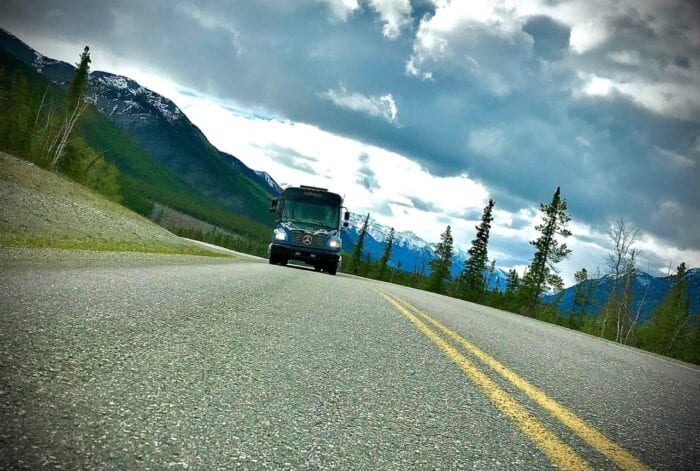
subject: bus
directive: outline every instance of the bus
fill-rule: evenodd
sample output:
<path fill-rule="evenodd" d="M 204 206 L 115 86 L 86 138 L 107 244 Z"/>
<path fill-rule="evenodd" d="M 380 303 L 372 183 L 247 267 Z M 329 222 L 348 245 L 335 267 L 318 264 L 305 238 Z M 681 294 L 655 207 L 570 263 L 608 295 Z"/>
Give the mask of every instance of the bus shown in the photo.
<path fill-rule="evenodd" d="M 274 215 L 275 224 L 268 250 L 269 264 L 285 265 L 291 260 L 297 260 L 313 266 L 316 271 L 324 271 L 335 276 L 340 263 L 342 243 L 340 235 L 341 227 L 348 227 L 349 213 L 343 205 L 343 200 L 341 196 L 324 188 L 302 185 L 298 187 L 287 187 L 280 196 L 273 199 L 270 210 Z"/>

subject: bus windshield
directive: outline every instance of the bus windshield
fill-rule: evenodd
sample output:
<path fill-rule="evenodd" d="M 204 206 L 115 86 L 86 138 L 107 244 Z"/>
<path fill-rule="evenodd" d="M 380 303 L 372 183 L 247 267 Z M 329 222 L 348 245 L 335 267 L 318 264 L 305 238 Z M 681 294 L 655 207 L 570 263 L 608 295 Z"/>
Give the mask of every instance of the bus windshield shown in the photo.
<path fill-rule="evenodd" d="M 339 207 L 331 205 L 326 201 L 320 200 L 315 201 L 306 199 L 301 200 L 291 199 L 285 199 L 283 209 L 281 220 L 285 221 L 323 227 L 327 229 L 337 229 L 339 221 Z"/>

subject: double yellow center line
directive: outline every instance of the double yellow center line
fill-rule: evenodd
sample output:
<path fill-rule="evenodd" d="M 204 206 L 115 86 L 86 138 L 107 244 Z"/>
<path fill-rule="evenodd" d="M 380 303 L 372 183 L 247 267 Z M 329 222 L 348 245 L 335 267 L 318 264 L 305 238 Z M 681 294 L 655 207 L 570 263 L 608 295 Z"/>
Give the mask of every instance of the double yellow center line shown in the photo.
<path fill-rule="evenodd" d="M 549 458 L 558 468 L 574 470 L 589 470 L 593 468 L 570 447 L 561 440 L 539 420 L 456 348 L 437 333 L 441 332 L 467 352 L 475 357 L 512 384 L 560 422 L 569 428 L 591 446 L 623 470 L 648 470 L 647 466 L 611 440 L 540 390 L 443 324 L 409 303 L 385 292 L 376 290 L 412 323 L 452 360 L 498 409 L 512 420 Z M 428 324 L 432 325 L 436 330 L 431 329 Z"/>

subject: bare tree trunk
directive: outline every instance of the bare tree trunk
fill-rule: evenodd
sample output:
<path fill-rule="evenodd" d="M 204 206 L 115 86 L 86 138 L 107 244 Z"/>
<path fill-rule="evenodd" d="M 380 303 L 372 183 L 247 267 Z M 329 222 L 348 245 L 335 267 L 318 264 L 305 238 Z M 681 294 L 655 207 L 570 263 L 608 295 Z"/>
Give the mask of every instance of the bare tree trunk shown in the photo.
<path fill-rule="evenodd" d="M 59 132 L 60 138 L 54 154 L 51 161 L 51 168 L 55 167 L 59 160 L 63 157 L 66 146 L 71 133 L 77 121 L 86 108 L 88 103 L 84 101 L 77 102 L 77 104 L 69 118 L 65 121 Z"/>
<path fill-rule="evenodd" d="M 43 94 L 39 109 L 36 116 L 34 126 L 35 129 L 38 124 L 38 122 L 42 111 L 46 96 L 48 91 L 49 86 L 48 84 Z"/>
<path fill-rule="evenodd" d="M 637 308 L 635 316 L 630 318 L 631 324 L 629 330 L 628 330 L 624 340 L 624 344 L 628 344 L 631 333 L 635 330 L 639 320 L 641 313 L 642 308 L 645 303 L 649 289 L 650 285 L 651 284 L 647 284 L 643 295 Z"/>

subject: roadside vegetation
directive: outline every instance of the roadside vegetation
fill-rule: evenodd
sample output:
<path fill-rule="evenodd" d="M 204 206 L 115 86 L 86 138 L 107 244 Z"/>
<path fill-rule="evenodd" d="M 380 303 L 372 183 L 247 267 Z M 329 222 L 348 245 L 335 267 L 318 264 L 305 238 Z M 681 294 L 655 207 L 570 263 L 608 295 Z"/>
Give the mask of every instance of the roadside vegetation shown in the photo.
<path fill-rule="evenodd" d="M 634 246 L 639 237 L 638 229 L 622 220 L 617 221 L 608 234 L 614 250 L 609 254 L 604 273 L 599 268 L 595 279 L 590 278 L 588 269 L 582 268 L 574 275 L 577 283 L 572 309 L 562 314 L 558 306 L 564 288 L 557 264 L 571 255 L 571 250 L 564 242 L 572 233 L 566 228 L 571 219 L 567 212 L 567 204 L 558 187 L 548 204 L 540 204 L 542 223 L 536 226 L 539 236 L 530 242 L 534 249 L 533 259 L 522 277 L 514 270 L 509 271 L 504 290 L 487 288 L 495 270 L 495 260 L 488 259 L 488 243 L 495 202 L 490 200 L 485 208 L 462 273 L 455 277 L 450 276 L 453 251 L 453 239 L 450 225 L 445 229 L 435 250 L 437 258 L 431 261 L 429 274 L 424 268 L 409 273 L 402 271 L 401 266 L 389 267 L 394 232 L 392 228 L 383 257 L 374 262 L 364 250 L 369 214 L 359 232 L 354 252 L 344 255 L 340 271 L 434 292 L 527 316 L 620 343 L 700 365 L 700 313 L 691 313 L 686 288 L 686 267 L 683 262 L 677 267 L 672 286 L 662 303 L 653 312 L 649 322 L 640 325 L 640 316 L 646 293 L 639 302 L 634 303 L 632 290 L 637 270 L 636 263 L 639 253 Z M 592 312 L 597 284 L 604 274 L 610 279 L 606 302 L 596 312 Z M 553 303 L 544 302 L 543 297 L 546 293 L 558 296 Z"/>

